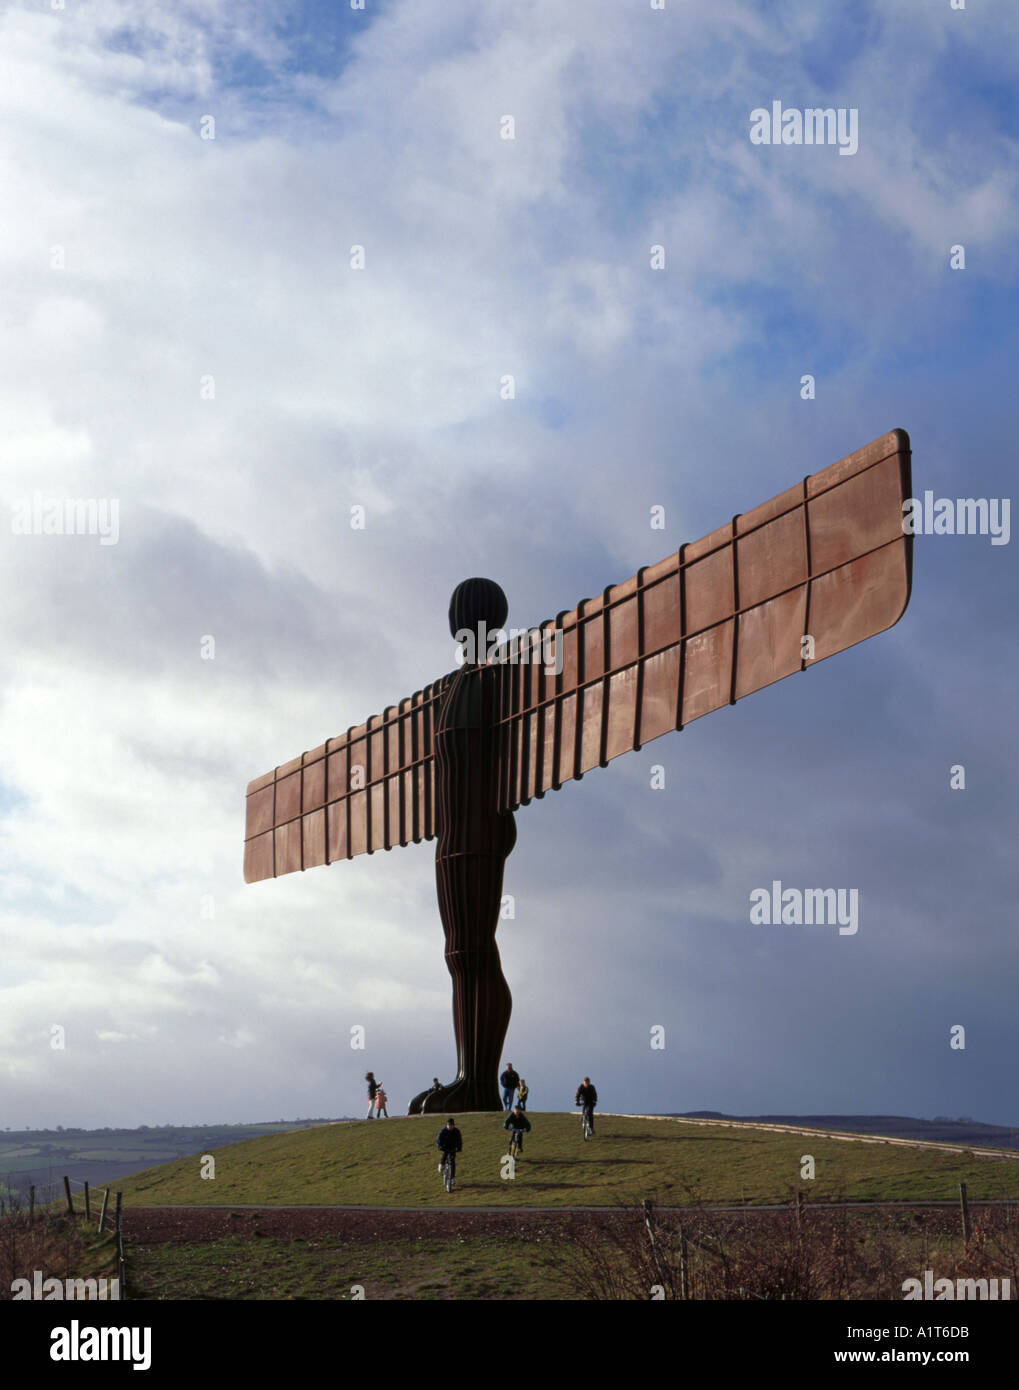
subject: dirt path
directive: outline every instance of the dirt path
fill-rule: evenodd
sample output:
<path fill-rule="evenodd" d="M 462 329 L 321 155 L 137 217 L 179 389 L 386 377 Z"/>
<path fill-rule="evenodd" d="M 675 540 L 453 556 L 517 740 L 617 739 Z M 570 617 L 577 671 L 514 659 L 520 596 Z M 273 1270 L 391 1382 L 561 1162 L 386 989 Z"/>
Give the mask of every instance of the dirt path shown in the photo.
<path fill-rule="evenodd" d="M 437 1210 L 424 1208 L 232 1207 L 124 1208 L 123 1229 L 127 1245 L 214 1241 L 229 1236 L 306 1240 L 335 1237 L 351 1243 L 439 1238 L 446 1241 L 459 1235 L 474 1236 L 552 1233 L 599 1223 L 597 1216 L 589 1212 L 574 1213 L 467 1209 Z M 611 1209 L 603 1209 L 603 1216 L 612 1214 Z"/>
<path fill-rule="evenodd" d="M 450 1206 L 443 1209 L 414 1207 L 250 1206 L 240 1204 L 228 1207 L 125 1207 L 122 1225 L 127 1242 L 144 1244 L 215 1241 L 230 1235 L 249 1238 L 310 1239 L 333 1237 L 352 1243 L 385 1240 L 449 1239 L 458 1235 L 477 1236 L 575 1232 L 582 1227 L 591 1229 L 622 1213 L 634 1211 L 634 1207 L 520 1208 L 473 1208 Z M 842 1210 L 950 1210 L 958 1207 L 955 1201 L 931 1202 L 824 1203 L 807 1209 L 814 1213 Z M 708 1211 L 718 1213 L 745 1212 L 748 1216 L 789 1212 L 789 1205 L 748 1207 L 735 1206 L 658 1208 L 661 1212 Z M 1005 1206 L 1011 1203 L 974 1201 L 971 1208 Z"/>

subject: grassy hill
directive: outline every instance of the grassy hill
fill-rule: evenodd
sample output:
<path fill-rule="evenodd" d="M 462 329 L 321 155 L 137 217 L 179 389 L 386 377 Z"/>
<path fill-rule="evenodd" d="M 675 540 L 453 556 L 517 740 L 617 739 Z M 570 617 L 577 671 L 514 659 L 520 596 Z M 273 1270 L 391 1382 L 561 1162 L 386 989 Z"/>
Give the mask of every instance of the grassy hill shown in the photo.
<path fill-rule="evenodd" d="M 458 1162 L 459 1192 L 451 1199 L 440 1186 L 434 1141 L 441 1119 L 412 1117 L 352 1122 L 262 1137 L 208 1151 L 215 1157 L 215 1178 L 202 1180 L 200 1156 L 176 1160 L 125 1178 L 120 1183 L 126 1206 L 267 1204 L 271 1205 L 502 1206 L 624 1206 L 647 1196 L 666 1206 L 693 1202 L 761 1204 L 788 1201 L 791 1189 L 805 1188 L 812 1200 L 932 1200 L 957 1198 L 959 1182 L 966 1181 L 970 1198 L 1019 1198 L 1019 1164 L 1011 1154 L 990 1157 L 943 1153 L 930 1148 L 786 1134 L 772 1130 L 664 1118 L 598 1116 L 598 1137 L 584 1144 L 577 1114 L 530 1114 L 533 1129 L 512 1180 L 503 1176 L 507 1136 L 498 1115 L 471 1114 L 458 1117 L 465 1148 Z M 813 1182 L 800 1179 L 801 1157 L 811 1153 L 817 1173 Z"/>

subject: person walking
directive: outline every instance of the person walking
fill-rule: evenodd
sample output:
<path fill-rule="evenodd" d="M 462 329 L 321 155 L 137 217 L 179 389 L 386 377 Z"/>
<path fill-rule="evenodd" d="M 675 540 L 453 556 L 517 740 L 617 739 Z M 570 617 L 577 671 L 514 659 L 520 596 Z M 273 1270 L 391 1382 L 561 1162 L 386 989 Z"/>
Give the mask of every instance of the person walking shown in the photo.
<path fill-rule="evenodd" d="M 381 1083 L 378 1083 L 375 1098 L 376 1118 L 388 1117 L 387 1104 L 387 1097 L 384 1089 Z"/>
<path fill-rule="evenodd" d="M 517 1095 L 519 1108 L 522 1112 L 526 1110 L 526 1101 L 529 1093 L 529 1089 L 524 1079 L 520 1078 Z"/>
<path fill-rule="evenodd" d="M 594 1109 L 598 1100 L 596 1088 L 586 1076 L 578 1088 L 575 1099 L 575 1105 L 582 1105 L 582 1113 L 587 1115 L 590 1132 L 593 1137 L 595 1132 L 594 1125 Z"/>
<path fill-rule="evenodd" d="M 378 1084 L 375 1079 L 373 1072 L 370 1071 L 364 1076 L 367 1083 L 367 1094 L 369 1102 L 368 1110 L 366 1118 L 370 1119 L 373 1118 L 375 1107 L 375 1101 L 378 1090 Z"/>
<path fill-rule="evenodd" d="M 514 1069 L 512 1063 L 508 1062 L 504 1071 L 500 1077 L 500 1084 L 503 1089 L 503 1107 L 507 1112 L 512 1108 L 514 1095 L 519 1083 L 520 1078 Z"/>

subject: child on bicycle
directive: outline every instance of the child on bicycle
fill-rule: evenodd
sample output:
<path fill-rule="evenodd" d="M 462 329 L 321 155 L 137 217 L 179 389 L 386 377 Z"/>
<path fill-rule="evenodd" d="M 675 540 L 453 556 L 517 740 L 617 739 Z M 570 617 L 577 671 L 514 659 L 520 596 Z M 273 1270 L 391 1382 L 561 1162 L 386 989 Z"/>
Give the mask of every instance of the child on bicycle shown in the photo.
<path fill-rule="evenodd" d="M 448 1159 L 450 1167 L 451 1187 L 455 1186 L 456 1164 L 456 1154 L 462 1150 L 462 1133 L 456 1126 L 451 1116 L 436 1137 L 436 1146 L 440 1151 L 444 1159 L 438 1166 L 440 1173 L 444 1162 Z"/>
<path fill-rule="evenodd" d="M 511 1141 L 515 1140 L 518 1148 L 522 1153 L 523 1139 L 523 1134 L 531 1130 L 530 1122 L 518 1102 L 504 1121 L 504 1129 L 511 1129 Z"/>

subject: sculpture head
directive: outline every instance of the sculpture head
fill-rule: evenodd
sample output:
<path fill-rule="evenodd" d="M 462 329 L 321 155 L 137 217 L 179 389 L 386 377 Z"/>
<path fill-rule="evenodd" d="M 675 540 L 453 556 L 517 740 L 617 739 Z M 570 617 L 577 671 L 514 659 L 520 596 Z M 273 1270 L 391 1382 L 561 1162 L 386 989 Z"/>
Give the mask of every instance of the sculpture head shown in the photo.
<path fill-rule="evenodd" d="M 484 659 L 491 634 L 504 628 L 508 613 L 508 602 L 502 588 L 490 579 L 475 577 L 461 582 L 452 593 L 449 610 L 449 622 L 451 635 L 460 641 L 467 663 L 472 665 Z M 474 634 L 474 643 L 464 642 L 463 633 Z"/>

